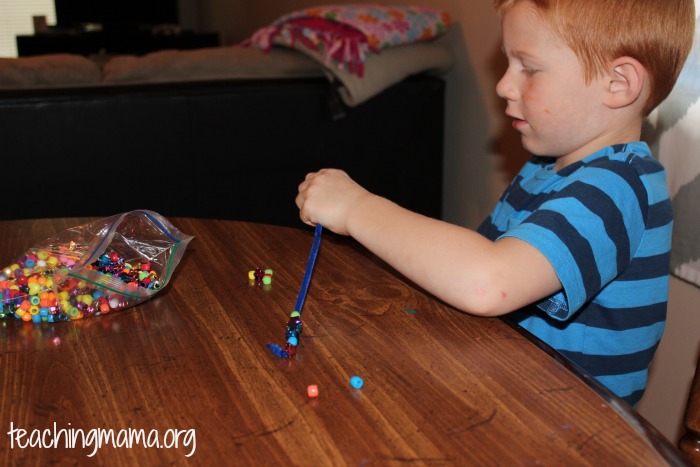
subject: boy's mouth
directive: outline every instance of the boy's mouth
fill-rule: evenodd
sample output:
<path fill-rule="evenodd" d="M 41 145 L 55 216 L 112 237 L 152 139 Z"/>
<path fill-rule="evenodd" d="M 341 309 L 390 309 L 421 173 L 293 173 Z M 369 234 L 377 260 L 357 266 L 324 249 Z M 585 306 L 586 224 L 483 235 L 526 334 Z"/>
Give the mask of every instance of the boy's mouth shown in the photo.
<path fill-rule="evenodd" d="M 517 130 L 518 130 L 527 125 L 527 121 L 522 119 L 517 118 L 513 118 L 512 122 L 512 126 Z"/>
<path fill-rule="evenodd" d="M 517 130 L 521 129 L 523 126 L 527 125 L 527 121 L 521 118 L 516 116 L 517 115 L 507 112 L 506 113 L 507 117 L 511 118 L 512 120 L 512 126 Z"/>

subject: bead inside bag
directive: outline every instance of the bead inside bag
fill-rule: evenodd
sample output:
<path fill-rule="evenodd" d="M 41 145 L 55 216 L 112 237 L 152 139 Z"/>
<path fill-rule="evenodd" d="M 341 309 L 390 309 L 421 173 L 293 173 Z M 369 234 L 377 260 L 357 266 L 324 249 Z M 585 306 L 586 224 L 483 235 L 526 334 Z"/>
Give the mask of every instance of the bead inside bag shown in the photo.
<path fill-rule="evenodd" d="M 114 277 L 131 286 L 155 289 L 160 288 L 160 283 L 156 272 L 152 267 L 151 263 L 147 261 L 143 262 L 134 262 L 133 266 L 116 252 L 112 252 L 102 254 L 99 259 L 92 263 L 89 268 Z"/>

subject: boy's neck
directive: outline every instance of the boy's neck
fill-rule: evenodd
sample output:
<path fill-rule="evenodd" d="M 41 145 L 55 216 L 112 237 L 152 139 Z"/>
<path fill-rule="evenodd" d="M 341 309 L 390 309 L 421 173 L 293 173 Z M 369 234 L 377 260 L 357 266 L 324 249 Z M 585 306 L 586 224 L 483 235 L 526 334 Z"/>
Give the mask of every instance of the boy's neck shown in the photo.
<path fill-rule="evenodd" d="M 641 140 L 641 132 L 643 119 L 641 118 L 631 120 L 625 125 L 618 126 L 607 131 L 598 138 L 575 153 L 555 158 L 555 164 L 553 168 L 556 171 L 560 170 L 593 154 L 602 149 L 613 145 L 636 142 Z"/>

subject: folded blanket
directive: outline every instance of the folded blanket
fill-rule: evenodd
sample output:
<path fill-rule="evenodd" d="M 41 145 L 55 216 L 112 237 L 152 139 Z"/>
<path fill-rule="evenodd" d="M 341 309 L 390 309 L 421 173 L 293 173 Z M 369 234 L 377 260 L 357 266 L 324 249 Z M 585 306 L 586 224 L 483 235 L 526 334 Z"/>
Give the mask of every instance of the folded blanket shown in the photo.
<path fill-rule="evenodd" d="M 454 60 L 448 51 L 429 42 L 445 33 L 451 23 L 450 16 L 446 13 L 430 7 L 408 6 L 351 5 L 317 6 L 284 15 L 268 26 L 258 30 L 242 44 L 269 52 L 276 46 L 293 48 L 312 58 L 324 67 L 329 78 L 340 82 L 339 92 L 341 97 L 348 106 L 356 106 L 410 75 L 428 71 L 441 73 L 450 69 Z"/>
<path fill-rule="evenodd" d="M 323 54 L 325 65 L 330 66 L 333 60 L 340 69 L 347 67 L 349 72 L 363 76 L 365 58 L 369 52 L 377 53 L 390 47 L 430 40 L 443 34 L 449 26 L 451 21 L 447 13 L 430 7 L 410 6 L 356 5 L 350 4 L 314 7 L 289 13 L 274 21 L 270 26 L 259 29 L 243 44 L 254 46 L 263 50 L 269 50 L 273 43 L 286 45 L 293 47 L 298 43 L 303 44 L 304 48 Z"/>
<path fill-rule="evenodd" d="M 385 50 L 379 55 L 369 54 L 364 63 L 365 73 L 362 77 L 345 68 L 333 67 L 325 67 L 326 76 L 332 81 L 339 83 L 337 87 L 338 93 L 345 104 L 350 107 L 355 107 L 380 93 L 384 90 L 410 76 L 425 72 L 440 74 L 449 70 L 453 64 L 453 56 L 446 48 L 429 43 L 418 43 L 409 45 L 394 47 Z M 297 43 L 294 48 L 302 52 L 320 63 L 324 61 L 323 56 L 315 50 L 306 48 L 303 44 Z"/>

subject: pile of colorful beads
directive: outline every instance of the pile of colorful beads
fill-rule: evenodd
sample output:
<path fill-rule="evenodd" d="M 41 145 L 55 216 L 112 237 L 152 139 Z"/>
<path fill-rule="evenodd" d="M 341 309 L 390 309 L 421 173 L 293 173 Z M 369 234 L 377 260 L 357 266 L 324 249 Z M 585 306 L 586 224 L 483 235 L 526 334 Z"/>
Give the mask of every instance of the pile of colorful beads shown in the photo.
<path fill-rule="evenodd" d="M 27 322 L 60 322 L 74 320 L 107 313 L 131 306 L 129 299 L 122 294 L 101 288 L 93 283 L 68 275 L 76 263 L 76 257 L 69 252 L 53 254 L 43 250 L 31 251 L 17 259 L 15 263 L 3 269 L 0 273 L 0 319 L 15 319 Z M 158 287 L 158 281 L 149 264 L 145 263 L 132 267 L 119 258 L 110 253 L 104 263 L 101 258 L 90 267 L 104 273 L 113 275 L 127 282 L 127 287 Z"/>

